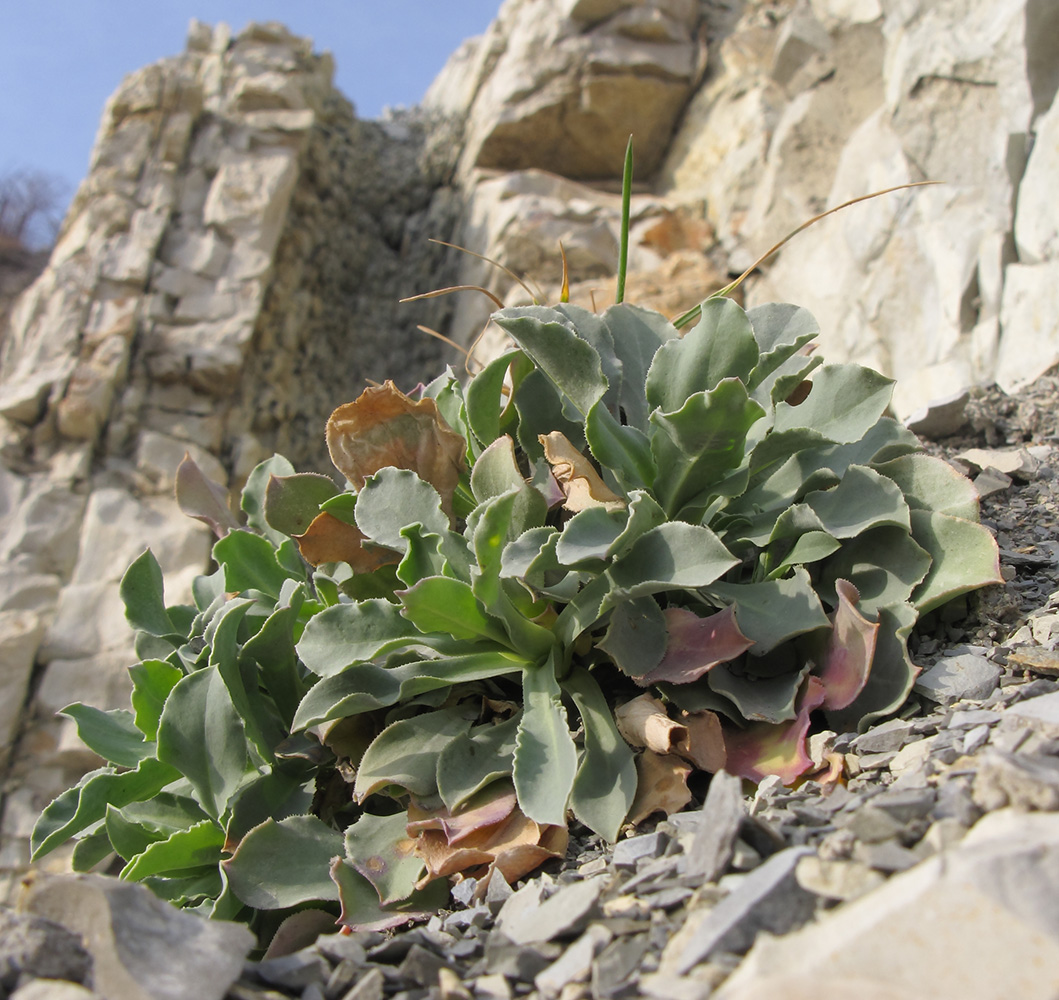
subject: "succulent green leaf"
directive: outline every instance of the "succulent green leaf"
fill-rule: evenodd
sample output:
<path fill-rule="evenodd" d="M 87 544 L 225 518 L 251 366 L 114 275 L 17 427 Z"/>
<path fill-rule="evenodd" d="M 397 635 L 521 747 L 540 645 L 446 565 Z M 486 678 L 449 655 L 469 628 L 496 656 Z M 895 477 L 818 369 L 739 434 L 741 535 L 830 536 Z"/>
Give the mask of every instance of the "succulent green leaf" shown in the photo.
<path fill-rule="evenodd" d="M 883 415 L 890 402 L 894 381 L 873 370 L 856 364 L 824 365 L 817 371 L 812 381 L 812 389 L 807 398 L 796 406 L 780 402 L 775 409 L 774 434 L 809 427 L 834 443 L 847 443 L 860 440 Z"/>
<path fill-rule="evenodd" d="M 752 397 L 768 409 L 773 409 L 776 404 L 788 402 L 800 389 L 811 373 L 823 364 L 823 359 L 815 355 L 807 357 L 800 355 L 796 355 L 786 361 L 767 377 L 751 392 Z"/>
<path fill-rule="evenodd" d="M 1002 583 L 997 542 L 989 530 L 980 524 L 947 514 L 914 509 L 911 517 L 913 538 L 931 557 L 930 569 L 912 595 L 912 602 L 921 615 L 966 592 L 991 584 Z"/>
<path fill-rule="evenodd" d="M 629 493 L 628 516 L 624 529 L 608 550 L 608 556 L 618 556 L 627 551 L 641 536 L 651 529 L 666 522 L 667 518 L 665 512 L 653 497 L 645 491 L 634 490 Z"/>
<path fill-rule="evenodd" d="M 223 829 L 211 819 L 205 819 L 185 830 L 174 831 L 169 836 L 146 847 L 141 853 L 130 859 L 120 874 L 122 879 L 138 881 L 146 877 L 171 872 L 178 872 L 220 862 L 225 838 Z"/>
<path fill-rule="evenodd" d="M 778 580 L 784 578 L 791 569 L 821 561 L 840 549 L 842 543 L 831 535 L 823 531 L 809 531 L 797 537 L 793 544 L 783 543 L 783 551 L 774 553 L 775 545 L 769 547 L 766 565 L 768 570 L 767 575 L 770 580 Z"/>
<path fill-rule="evenodd" d="M 558 529 L 550 525 L 529 529 L 505 546 L 502 554 L 500 574 L 501 578 L 524 578 L 529 579 L 546 570 L 556 570 L 560 568 L 554 556 L 554 551 L 559 535 Z"/>
<path fill-rule="evenodd" d="M 615 354 L 621 365 L 621 384 L 617 402 L 617 412 L 622 415 L 624 424 L 646 431 L 649 409 L 646 394 L 647 373 L 659 348 L 668 341 L 678 339 L 679 335 L 675 327 L 659 313 L 625 303 L 611 306 L 601 316 L 610 332 Z"/>
<path fill-rule="evenodd" d="M 95 868 L 103 862 L 115 852 L 105 828 L 101 828 L 92 833 L 81 836 L 75 842 L 70 861 L 71 868 L 76 872 L 88 872 Z"/>
<path fill-rule="evenodd" d="M 419 522 L 405 527 L 402 532 L 407 541 L 406 553 L 397 568 L 397 577 L 407 586 L 411 586 L 421 578 L 438 575 L 447 575 L 448 564 L 441 551 L 442 535 L 425 532 Z"/>
<path fill-rule="evenodd" d="M 761 353 L 758 361 L 747 380 L 748 389 L 753 389 L 760 385 L 801 349 L 813 341 L 820 333 L 818 322 L 807 309 L 790 304 L 773 303 L 759 306 L 746 313 Z"/>
<path fill-rule="evenodd" d="M 383 599 L 376 599 L 350 604 L 340 604 L 322 611 L 309 620 L 296 647 L 298 655 L 309 670 L 321 677 L 331 677 L 354 663 L 371 660 L 378 656 L 401 648 L 421 638 L 421 633 L 411 621 L 400 613 L 400 608 Z"/>
<path fill-rule="evenodd" d="M 579 336 L 568 318 L 557 310 L 539 306 L 526 306 L 501 310 L 493 315 L 493 319 L 523 350 L 583 420 L 592 406 L 607 391 L 608 383 L 603 373 L 599 354 L 588 342 Z"/>
<path fill-rule="evenodd" d="M 126 710 L 104 711 L 84 704 L 71 704 L 59 712 L 76 722 L 79 737 L 83 743 L 102 758 L 121 767 L 136 768 L 143 759 L 154 756 L 155 746 L 152 742 L 145 742 L 143 733 L 137 728 L 132 713 Z"/>
<path fill-rule="evenodd" d="M 743 461 L 748 430 L 765 414 L 760 405 L 749 398 L 744 384 L 737 379 L 724 378 L 710 391 L 691 394 L 677 412 L 665 413 L 656 410 L 651 416 L 651 422 L 657 429 L 651 439 L 652 455 L 659 471 L 654 483 L 654 494 L 672 516 L 699 494 L 707 493 Z"/>
<path fill-rule="evenodd" d="M 291 536 L 303 534 L 320 512 L 320 505 L 339 494 L 338 488 L 329 477 L 314 473 L 303 473 L 287 476 L 270 475 L 266 485 L 264 516 L 269 526 L 284 535 Z"/>
<path fill-rule="evenodd" d="M 804 504 L 811 508 L 820 519 L 823 530 L 838 539 L 852 538 L 873 527 L 888 525 L 909 529 L 909 509 L 901 490 L 893 481 L 865 466 L 851 465 L 838 485 L 831 489 L 809 493 L 803 499 Z"/>
<path fill-rule="evenodd" d="M 739 562 L 709 528 L 677 522 L 669 522 L 647 530 L 625 554 L 616 558 L 608 572 L 616 590 L 616 596 L 632 598 L 667 590 L 707 587 Z"/>
<path fill-rule="evenodd" d="M 463 387 L 455 375 L 451 366 L 446 366 L 445 372 L 430 382 L 422 391 L 421 398 L 434 398 L 442 419 L 453 429 L 467 440 L 471 440 L 471 430 L 467 415 Z"/>
<path fill-rule="evenodd" d="M 891 714 L 903 704 L 910 693 L 920 669 L 911 662 L 907 647 L 907 640 L 918 618 L 918 612 L 911 604 L 903 603 L 879 609 L 875 649 L 871 670 L 861 691 L 851 704 L 840 710 L 829 710 L 826 715 L 828 726 L 839 732 L 865 731 L 873 721 Z"/>
<path fill-rule="evenodd" d="M 625 511 L 608 511 L 602 507 L 592 507 L 579 512 L 572 517 L 564 527 L 556 545 L 556 556 L 560 564 L 569 568 L 601 569 L 606 561 L 616 540 L 620 537 L 627 523 L 628 515 Z"/>
<path fill-rule="evenodd" d="M 836 605 L 835 580 L 842 579 L 850 581 L 860 593 L 860 610 L 867 615 L 874 615 L 880 608 L 906 602 L 914 590 L 926 577 L 932 562 L 930 554 L 900 527 L 879 527 L 870 530 L 844 543 L 841 549 L 824 563 L 817 590 L 832 605 Z"/>
<path fill-rule="evenodd" d="M 389 669 L 370 663 L 355 665 L 337 675 L 323 679 L 311 689 L 298 707 L 293 724 L 294 730 L 300 730 L 329 720 L 343 718 L 404 702 L 423 693 L 449 687 L 460 682 L 485 680 L 520 671 L 532 663 L 523 657 L 497 649 L 431 660 L 418 661 Z"/>
<path fill-rule="evenodd" d="M 143 883 L 157 896 L 177 906 L 185 907 L 201 903 L 212 903 L 225 893 L 225 883 L 218 864 L 187 872 L 183 872 L 174 877 L 154 876 L 147 877 Z"/>
<path fill-rule="evenodd" d="M 666 413 L 674 413 L 682 409 L 689 397 L 713 389 L 725 378 L 746 380 L 759 358 L 759 349 L 746 313 L 732 299 L 718 298 L 703 302 L 699 323 L 681 339 L 670 341 L 659 347 L 646 378 L 646 396 L 651 407 Z"/>
<path fill-rule="evenodd" d="M 127 569 L 119 585 L 119 592 L 125 607 L 125 617 L 132 627 L 158 637 L 177 637 L 181 634 L 167 612 L 164 601 L 164 584 L 160 566 L 150 549 L 146 549 Z"/>
<path fill-rule="evenodd" d="M 242 656 L 257 663 L 260 673 L 260 680 L 269 694 L 285 724 L 289 728 L 295 708 L 306 690 L 306 684 L 302 679 L 294 642 L 294 631 L 298 621 L 298 606 L 289 605 L 275 610 L 264 623 L 259 631 L 247 640 L 242 649 Z"/>
<path fill-rule="evenodd" d="M 184 674 L 181 670 L 162 660 L 146 659 L 128 668 L 133 686 L 131 701 L 135 714 L 135 725 L 147 740 L 155 740 L 157 733 L 158 724 L 165 701 L 172 689 Z"/>
<path fill-rule="evenodd" d="M 525 480 L 516 461 L 513 441 L 509 435 L 504 435 L 497 438 L 485 448 L 474 464 L 470 477 L 471 488 L 476 500 L 481 503 L 512 490 L 517 490 L 525 485 Z"/>
<path fill-rule="evenodd" d="M 246 834 L 231 858 L 222 864 L 232 891 L 244 904 L 260 909 L 283 909 L 313 901 L 338 899 L 338 889 L 329 876 L 331 859 L 344 856 L 344 836 L 314 816 L 289 817 L 278 822 L 269 819 Z"/>
<path fill-rule="evenodd" d="M 704 591 L 712 598 L 735 607 L 736 620 L 742 633 L 754 641 L 753 655 L 760 657 L 793 637 L 831 626 L 806 570 L 799 568 L 787 579 L 747 584 L 714 583 Z"/>
<path fill-rule="evenodd" d="M 520 808 L 526 816 L 540 824 L 565 825 L 567 804 L 577 771 L 577 753 L 569 730 L 553 659 L 549 659 L 545 664 L 532 667 L 523 672 L 523 714 L 520 722 L 514 758 L 513 778 Z"/>
<path fill-rule="evenodd" d="M 635 796 L 638 778 L 632 752 L 616 728 L 613 713 L 596 681 L 587 670 L 579 667 L 571 670 L 563 682 L 563 686 L 573 699 L 583 723 L 585 749 L 572 786 L 570 805 L 576 818 L 609 842 L 615 841 Z"/>
<path fill-rule="evenodd" d="M 604 637 L 597 643 L 597 647 L 607 654 L 621 671 L 630 677 L 640 677 L 651 672 L 661 661 L 666 649 L 667 637 L 666 619 L 654 598 L 650 596 L 619 602 L 613 611 Z"/>
<path fill-rule="evenodd" d="M 803 667 L 776 676 L 766 677 L 746 673 L 730 664 L 719 664 L 706 675 L 711 689 L 725 697 L 737 706 L 743 718 L 751 722 L 766 722 L 774 725 L 794 719 L 797 715 L 795 703 L 803 681 L 811 666 L 807 664 Z"/>
<path fill-rule="evenodd" d="M 58 796 L 42 813 L 35 825 L 31 837 L 32 860 L 36 861 L 73 836 L 104 818 L 108 804 L 119 808 L 131 802 L 150 798 L 179 777 L 179 773 L 172 767 L 154 758 L 145 758 L 135 770 L 117 773 L 111 768 L 98 769 L 85 775 L 77 785 Z"/>
<path fill-rule="evenodd" d="M 172 832 L 186 829 L 209 818 L 192 798 L 167 791 L 161 791 L 149 799 L 130 802 L 119 809 L 112 806 L 108 809 L 106 821 L 108 828 L 116 817 L 129 826 L 136 826 L 149 837 L 149 842 L 165 839 Z M 122 854 L 126 859 L 132 855 Z"/>
<path fill-rule="evenodd" d="M 444 632 L 460 640 L 476 640 L 483 639 L 505 644 L 507 638 L 499 624 L 484 611 L 470 586 L 462 581 L 446 577 L 431 577 L 419 581 L 414 587 L 399 593 L 402 604 L 402 613 L 421 633 Z"/>
<path fill-rule="evenodd" d="M 646 434 L 635 426 L 621 424 L 604 405 L 604 400 L 599 400 L 590 411 L 586 419 L 585 432 L 588 445 L 597 461 L 614 475 L 624 490 L 630 490 L 649 486 L 654 482 L 657 471 L 651 451 L 650 441 Z"/>
<path fill-rule="evenodd" d="M 538 436 L 559 430 L 579 451 L 585 444 L 584 421 L 571 419 L 564 415 L 562 401 L 558 391 L 541 370 L 534 369 L 522 381 L 514 391 L 513 400 L 519 419 L 516 435 L 520 446 L 532 462 L 542 461 L 544 453 Z"/>
<path fill-rule="evenodd" d="M 320 504 L 320 511 L 328 513 L 337 519 L 352 526 L 356 526 L 356 519 L 355 514 L 357 494 L 350 492 L 341 492 Z"/>
<path fill-rule="evenodd" d="M 428 532 L 439 534 L 449 529 L 449 520 L 442 510 L 440 496 L 434 487 L 420 479 L 414 471 L 385 467 L 367 479 L 358 496 L 355 514 L 358 528 L 372 541 L 402 553 L 406 552 L 408 542 L 402 531 L 407 525 L 417 522 Z"/>
<path fill-rule="evenodd" d="M 296 815 L 303 815 L 311 811 L 314 795 L 313 783 L 304 769 L 291 766 L 289 755 L 282 765 L 286 770 L 274 768 L 251 779 L 240 787 L 233 798 L 226 828 L 226 850 L 231 851 L 248 832 L 270 818 L 278 821 Z M 314 739 L 312 743 L 325 761 L 328 756 Z"/>
<path fill-rule="evenodd" d="M 249 590 L 258 590 L 275 599 L 279 598 L 281 587 L 290 576 L 277 559 L 276 550 L 267 538 L 244 530 L 231 531 L 214 545 L 213 557 L 224 570 L 225 588 L 230 593 L 242 593 Z"/>
<path fill-rule="evenodd" d="M 434 880 L 422 890 L 413 893 L 406 900 L 383 908 L 374 887 L 342 857 L 335 857 L 330 866 L 330 874 L 342 908 L 338 923 L 355 931 L 385 931 L 413 922 L 422 922 L 434 915 L 448 903 L 449 883 L 443 879 Z"/>
<path fill-rule="evenodd" d="M 979 516 L 978 494 L 972 482 L 942 459 L 922 454 L 907 454 L 874 466 L 875 470 L 895 482 L 912 509 L 932 511 L 976 522 Z"/>
<path fill-rule="evenodd" d="M 451 741 L 469 730 L 470 722 L 455 710 L 445 709 L 416 716 L 390 724 L 369 746 L 358 767 L 353 790 L 354 799 L 359 802 L 380 789 L 390 785 L 400 786 L 419 799 L 437 795 L 437 779 L 438 756 Z"/>
<path fill-rule="evenodd" d="M 268 539 L 272 544 L 277 546 L 286 540 L 286 536 L 269 525 L 265 517 L 265 505 L 268 483 L 271 476 L 289 476 L 296 473 L 292 464 L 282 456 L 274 454 L 271 458 L 257 465 L 251 472 L 242 492 L 240 505 L 247 518 L 247 527 Z"/>
<path fill-rule="evenodd" d="M 383 906 L 408 898 L 413 892 L 416 884 L 425 867 L 423 860 L 411 853 L 412 842 L 406 832 L 408 817 L 404 811 L 388 816 L 378 816 L 366 813 L 345 831 L 345 851 L 348 862 L 373 885 Z"/>
<path fill-rule="evenodd" d="M 513 768 L 513 757 L 520 717 L 516 715 L 502 723 L 481 725 L 453 739 L 438 755 L 436 778 L 438 791 L 446 807 L 452 812 L 456 812 L 476 793 L 497 779 L 511 775 Z"/>
<path fill-rule="evenodd" d="M 840 602 L 833 615 L 833 627 L 821 657 L 816 674 L 824 685 L 825 693 L 824 708 L 838 710 L 848 707 L 863 690 L 872 667 L 879 626 L 878 622 L 869 622 L 856 608 L 860 596 L 854 587 L 846 581 L 838 580 L 835 585 Z"/>
<path fill-rule="evenodd" d="M 595 624 L 604 613 L 613 605 L 616 595 L 613 582 L 608 574 L 601 574 L 588 582 L 570 599 L 558 617 L 553 627 L 554 633 L 568 649 L 580 634 Z"/>
<path fill-rule="evenodd" d="M 509 370 L 513 362 L 523 354 L 520 350 L 507 352 L 492 361 L 473 378 L 467 386 L 464 399 L 467 421 L 475 436 L 482 446 L 489 447 L 500 435 L 501 414 L 504 409 L 502 389 Z"/>
<path fill-rule="evenodd" d="M 198 802 L 211 818 L 219 820 L 233 794 L 256 770 L 251 761 L 243 723 L 223 678 L 216 667 L 210 666 L 187 675 L 172 690 L 163 710 L 158 731 L 158 759 L 176 769 L 191 782 Z"/>

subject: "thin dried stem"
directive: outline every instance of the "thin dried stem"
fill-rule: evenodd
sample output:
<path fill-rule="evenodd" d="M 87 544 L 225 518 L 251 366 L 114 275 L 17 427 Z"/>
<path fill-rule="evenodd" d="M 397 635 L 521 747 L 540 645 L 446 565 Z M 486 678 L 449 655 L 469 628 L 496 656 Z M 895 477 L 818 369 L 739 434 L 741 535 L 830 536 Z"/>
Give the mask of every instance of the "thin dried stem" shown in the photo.
<path fill-rule="evenodd" d="M 921 181 L 898 185 L 851 199 L 806 221 L 793 230 L 761 256 L 731 283 L 709 295 L 705 301 L 730 296 L 746 278 L 796 236 L 817 222 L 855 204 L 901 190 L 943 183 L 938 181 Z M 673 325 L 678 328 L 685 326 L 697 319 L 701 313 L 701 303 L 674 320 Z"/>
<path fill-rule="evenodd" d="M 481 286 L 469 285 L 457 285 L 431 291 L 400 299 L 399 303 L 405 303 L 432 298 L 458 291 L 478 291 L 490 298 L 496 305 L 498 309 L 503 308 L 503 302 L 493 293 Z"/>
<path fill-rule="evenodd" d="M 534 304 L 540 304 L 543 297 L 538 289 L 537 294 L 527 285 L 526 281 L 506 266 L 493 259 L 464 247 L 434 238 L 429 238 L 430 242 L 460 251 L 484 261 L 497 268 L 506 274 L 522 287 L 531 298 Z"/>
<path fill-rule="evenodd" d="M 560 302 L 565 303 L 569 303 L 569 273 L 567 257 L 561 239 L 559 245 L 562 262 L 562 282 L 560 296 Z"/>

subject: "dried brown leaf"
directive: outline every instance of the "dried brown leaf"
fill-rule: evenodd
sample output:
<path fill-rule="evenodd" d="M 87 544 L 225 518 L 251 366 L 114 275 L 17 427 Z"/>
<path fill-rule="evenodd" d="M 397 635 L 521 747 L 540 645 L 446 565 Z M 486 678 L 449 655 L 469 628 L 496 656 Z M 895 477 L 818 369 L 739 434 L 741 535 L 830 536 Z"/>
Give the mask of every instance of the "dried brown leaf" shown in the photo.
<path fill-rule="evenodd" d="M 413 400 L 388 381 L 381 386 L 369 387 L 354 401 L 338 407 L 330 416 L 326 430 L 326 440 L 333 463 L 358 491 L 363 487 L 365 479 L 385 467 L 408 469 L 433 486 L 441 496 L 443 509 L 452 518 L 452 498 L 465 464 L 466 441 L 441 418 L 434 399 Z"/>
<path fill-rule="evenodd" d="M 670 719 L 663 704 L 649 694 L 645 693 L 615 709 L 615 720 L 620 733 L 631 746 L 645 747 L 659 754 L 666 754 L 674 751 L 689 735 L 686 727 Z"/>
<path fill-rule="evenodd" d="M 712 774 L 724 769 L 727 755 L 720 718 L 716 713 L 708 710 L 693 713 L 682 712 L 680 722 L 687 730 L 687 738 L 681 741 L 676 748 L 677 753 L 695 765 L 699 769 Z"/>
<path fill-rule="evenodd" d="M 672 754 L 658 754 L 646 749 L 637 761 L 637 788 L 627 821 L 635 826 L 655 812 L 662 812 L 667 816 L 680 811 L 691 801 L 692 796 L 687 787 L 687 780 L 693 769 L 690 764 Z"/>
<path fill-rule="evenodd" d="M 362 544 L 367 538 L 358 528 L 339 519 L 325 511 L 320 513 L 311 523 L 305 533 L 293 536 L 303 558 L 313 566 L 326 562 L 346 562 L 358 573 L 369 573 L 384 565 L 400 562 L 400 554 L 390 549 L 373 545 L 367 548 Z"/>
<path fill-rule="evenodd" d="M 546 459 L 552 468 L 552 473 L 566 497 L 563 506 L 568 510 L 576 512 L 592 507 L 603 507 L 608 510 L 620 510 L 626 507 L 625 501 L 608 488 L 590 461 L 558 430 L 545 435 L 538 435 L 544 450 Z"/>

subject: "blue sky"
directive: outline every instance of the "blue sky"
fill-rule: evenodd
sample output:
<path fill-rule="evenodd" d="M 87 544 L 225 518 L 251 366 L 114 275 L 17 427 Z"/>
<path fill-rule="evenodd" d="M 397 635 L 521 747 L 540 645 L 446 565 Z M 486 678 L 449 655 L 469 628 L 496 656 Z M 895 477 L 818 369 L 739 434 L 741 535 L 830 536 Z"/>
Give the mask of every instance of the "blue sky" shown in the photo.
<path fill-rule="evenodd" d="M 486 30 L 502 0 L 155 0 L 0 0 L 0 174 L 22 168 L 39 169 L 64 179 L 69 197 L 86 172 L 90 151 L 104 103 L 127 73 L 184 49 L 188 22 L 193 16 L 207 23 L 228 22 L 237 31 L 251 21 L 280 20 L 297 34 L 312 37 L 316 51 L 331 50 L 336 60 L 336 84 L 354 103 L 361 118 L 377 118 L 385 105 L 414 105 L 461 41 Z"/>

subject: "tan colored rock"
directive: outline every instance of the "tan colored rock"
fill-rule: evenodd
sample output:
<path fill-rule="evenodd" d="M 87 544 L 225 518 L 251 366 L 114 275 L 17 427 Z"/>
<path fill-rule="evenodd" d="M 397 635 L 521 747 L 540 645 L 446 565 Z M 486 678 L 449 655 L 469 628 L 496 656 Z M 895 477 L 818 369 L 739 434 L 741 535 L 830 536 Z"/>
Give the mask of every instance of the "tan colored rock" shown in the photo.
<path fill-rule="evenodd" d="M 0 610 L 0 766 L 5 766 L 20 724 L 36 654 L 44 629 L 44 624 L 38 615 L 31 611 Z"/>

